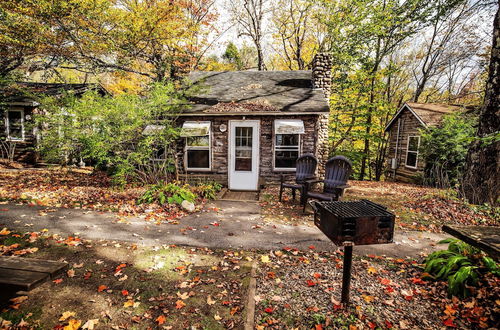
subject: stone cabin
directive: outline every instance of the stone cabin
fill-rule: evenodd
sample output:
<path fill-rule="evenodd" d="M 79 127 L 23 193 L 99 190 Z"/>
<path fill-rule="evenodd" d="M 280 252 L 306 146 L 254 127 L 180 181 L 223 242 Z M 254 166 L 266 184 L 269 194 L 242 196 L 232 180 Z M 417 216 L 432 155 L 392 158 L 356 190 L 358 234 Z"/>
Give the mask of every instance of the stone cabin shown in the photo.
<path fill-rule="evenodd" d="M 386 178 L 390 180 L 397 181 L 417 183 L 421 181 L 425 164 L 423 160 L 419 157 L 420 137 L 420 130 L 440 125 L 444 116 L 451 113 L 463 110 L 463 108 L 459 106 L 441 104 L 419 103 L 407 102 L 401 107 L 387 125 L 384 131 L 389 133 L 386 174 Z"/>
<path fill-rule="evenodd" d="M 14 160 L 27 163 L 35 163 L 39 160 L 35 148 L 37 136 L 36 131 L 30 124 L 33 115 L 41 105 L 35 99 L 35 95 L 43 95 L 56 97 L 67 93 L 71 93 L 77 96 L 81 95 L 91 89 L 97 89 L 100 94 L 104 96 L 107 92 L 101 86 L 94 84 L 73 84 L 51 83 L 17 82 L 13 86 L 5 87 L 0 90 L 0 115 L 3 119 L 3 128 L 0 127 L 0 140 L 14 147 Z M 6 156 L 0 153 L 0 158 Z"/>
<path fill-rule="evenodd" d="M 302 154 L 313 154 L 319 159 L 318 170 L 320 175 L 328 155 L 328 120 L 329 110 L 328 99 L 331 74 L 331 62 L 328 55 L 319 54 L 314 58 L 312 71 L 247 71 L 225 72 L 194 72 L 188 77 L 200 91 L 190 98 L 192 107 L 180 114 L 178 120 L 181 127 L 181 140 L 178 146 L 178 154 L 180 177 L 188 181 L 214 180 L 233 190 L 256 191 L 264 184 L 279 181 L 281 174 L 286 175 L 288 180 L 294 177 L 296 159 Z"/>

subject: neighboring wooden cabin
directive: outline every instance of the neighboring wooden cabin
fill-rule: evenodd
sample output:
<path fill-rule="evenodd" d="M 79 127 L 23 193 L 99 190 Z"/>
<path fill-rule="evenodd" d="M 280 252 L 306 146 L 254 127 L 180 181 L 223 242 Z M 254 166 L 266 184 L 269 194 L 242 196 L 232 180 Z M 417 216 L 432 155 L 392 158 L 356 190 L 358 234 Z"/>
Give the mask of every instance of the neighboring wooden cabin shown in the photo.
<path fill-rule="evenodd" d="M 458 111 L 463 108 L 457 106 L 438 104 L 431 104 L 413 103 L 409 102 L 404 104 L 386 126 L 385 131 L 389 133 L 388 151 L 387 156 L 388 162 L 386 172 L 386 178 L 390 180 L 420 183 L 425 165 L 423 160 L 419 157 L 420 135 L 420 130 L 430 127 L 439 126 L 444 115 Z"/>
<path fill-rule="evenodd" d="M 206 180 L 217 181 L 234 190 L 258 190 L 261 185 L 279 180 L 281 174 L 285 174 L 290 178 L 294 176 L 296 158 L 304 154 L 313 154 L 320 160 L 318 168 L 322 169 L 324 162 L 328 156 L 328 120 L 329 108 L 327 98 L 330 80 L 330 59 L 325 55 L 316 55 L 314 71 L 249 71 L 227 72 L 193 72 L 189 78 L 201 88 L 200 92 L 191 98 L 192 107 L 180 115 L 178 124 L 182 126 L 181 136 L 184 137 L 178 147 L 180 177 L 189 181 Z"/>
<path fill-rule="evenodd" d="M 67 93 L 71 93 L 78 96 L 91 89 L 97 89 L 103 96 L 106 92 L 101 86 L 93 84 L 71 84 L 49 83 L 18 82 L 13 85 L 0 90 L 0 115 L 3 119 L 3 129 L 0 129 L 0 140 L 6 141 L 10 144 L 15 144 L 15 149 L 14 160 L 19 162 L 34 163 L 38 161 L 38 157 L 35 151 L 36 140 L 37 138 L 36 129 L 30 125 L 33 115 L 37 110 L 40 104 L 34 100 L 33 95 L 58 96 Z"/>

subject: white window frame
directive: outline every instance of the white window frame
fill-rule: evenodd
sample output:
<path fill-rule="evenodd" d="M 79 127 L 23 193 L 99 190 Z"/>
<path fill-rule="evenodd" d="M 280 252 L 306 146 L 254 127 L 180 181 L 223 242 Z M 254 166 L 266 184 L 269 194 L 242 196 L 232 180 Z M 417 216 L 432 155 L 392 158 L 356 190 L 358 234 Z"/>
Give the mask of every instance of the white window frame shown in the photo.
<path fill-rule="evenodd" d="M 297 149 L 298 153 L 298 157 L 300 157 L 301 153 L 301 135 L 303 135 L 298 133 L 296 134 L 274 134 L 273 139 L 273 170 L 279 172 L 294 172 L 296 171 L 296 167 L 292 168 L 284 168 L 276 167 L 276 151 L 280 151 L 284 150 L 291 151 L 296 151 L 291 149 L 290 150 L 290 146 L 282 147 L 284 146 L 278 146 L 276 145 L 276 141 L 277 135 L 298 135 L 298 144 Z"/>
<path fill-rule="evenodd" d="M 185 137 L 184 160 L 184 164 L 186 171 L 197 172 L 208 172 L 212 171 L 212 129 L 211 131 L 212 125 L 210 125 L 210 129 L 208 133 L 208 146 L 188 146 L 188 141 L 189 137 Z M 209 152 L 209 167 L 207 168 L 198 168 L 188 167 L 188 151 L 190 150 L 208 150 Z"/>
<path fill-rule="evenodd" d="M 420 142 L 420 136 L 408 136 L 406 152 L 405 167 L 413 169 L 417 169 L 418 167 L 418 161 Z M 416 151 L 410 151 L 409 149 L 410 139 L 413 138 L 418 138 L 417 149 Z M 415 166 L 408 165 L 408 155 L 409 153 L 413 153 L 416 154 Z"/>
<path fill-rule="evenodd" d="M 24 115 L 24 109 L 7 109 L 5 112 L 5 125 L 6 123 L 5 129 L 7 140 L 12 141 L 25 141 L 25 136 Z M 22 136 L 21 138 L 13 137 L 10 136 L 9 112 L 20 112 L 21 114 L 21 130 Z"/>

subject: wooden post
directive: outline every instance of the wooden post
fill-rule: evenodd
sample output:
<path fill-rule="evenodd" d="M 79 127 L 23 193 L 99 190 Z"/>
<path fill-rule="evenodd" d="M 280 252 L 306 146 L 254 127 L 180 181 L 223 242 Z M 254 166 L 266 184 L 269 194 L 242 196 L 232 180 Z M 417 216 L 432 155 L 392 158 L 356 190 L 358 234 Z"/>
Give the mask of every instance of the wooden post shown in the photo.
<path fill-rule="evenodd" d="M 344 255 L 343 270 L 342 289 L 341 302 L 346 308 L 349 304 L 350 283 L 351 277 L 352 259 L 352 255 L 354 243 L 349 241 L 343 243 L 344 247 Z"/>

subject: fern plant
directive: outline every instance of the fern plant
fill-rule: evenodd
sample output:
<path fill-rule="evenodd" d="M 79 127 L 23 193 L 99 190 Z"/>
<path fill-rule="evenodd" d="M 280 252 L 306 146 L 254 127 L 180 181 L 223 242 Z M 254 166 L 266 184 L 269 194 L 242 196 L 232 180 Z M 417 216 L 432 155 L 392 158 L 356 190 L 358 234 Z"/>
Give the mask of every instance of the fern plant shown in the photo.
<path fill-rule="evenodd" d="M 192 202 L 197 198 L 197 195 L 191 191 L 191 189 L 189 185 L 180 186 L 174 183 L 158 183 L 160 184 L 151 185 L 149 188 L 137 201 L 138 204 L 144 204 L 157 203 L 162 205 L 167 203 L 170 204 L 181 204 L 185 200 Z"/>
<path fill-rule="evenodd" d="M 500 269 L 497 263 L 489 257 L 485 256 L 482 251 L 467 244 L 457 239 L 448 239 L 438 242 L 441 244 L 449 243 L 448 249 L 434 252 L 428 256 L 425 262 L 425 271 L 427 279 L 442 280 L 448 282 L 448 293 L 451 295 L 466 297 L 471 293 L 466 286 L 477 286 L 481 276 L 489 272 L 496 276 L 500 276 Z"/>

